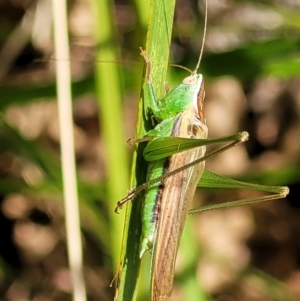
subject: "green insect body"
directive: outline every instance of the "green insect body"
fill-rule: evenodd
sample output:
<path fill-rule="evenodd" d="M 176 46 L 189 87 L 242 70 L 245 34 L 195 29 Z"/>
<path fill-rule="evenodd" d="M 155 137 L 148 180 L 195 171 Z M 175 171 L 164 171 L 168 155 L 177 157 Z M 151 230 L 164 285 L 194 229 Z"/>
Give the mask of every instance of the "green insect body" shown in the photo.
<path fill-rule="evenodd" d="M 179 121 L 183 111 L 187 111 L 198 112 L 198 106 L 201 108 L 199 116 L 199 123 L 205 125 L 205 120 L 202 108 L 202 102 L 204 94 L 203 85 L 203 79 L 202 75 L 195 74 L 186 78 L 175 88 L 165 95 L 163 99 L 156 101 L 154 95 L 151 82 L 149 79 L 146 86 L 147 93 L 150 101 L 151 109 L 156 119 L 161 121 L 155 128 L 146 134 L 147 137 L 153 137 L 157 138 L 162 137 L 175 136 L 172 132 L 176 131 L 176 127 L 178 127 Z M 140 256 L 141 257 L 147 249 L 151 249 L 155 238 L 155 232 L 159 218 L 161 198 L 163 192 L 164 184 L 162 181 L 151 186 L 146 190 L 145 201 L 143 207 L 143 223 L 142 232 L 143 240 L 141 245 Z M 168 166 L 169 158 L 152 162 L 149 163 L 147 175 L 147 181 L 157 178 L 168 171 Z M 201 97 L 197 94 L 202 94 Z M 152 141 L 149 142 L 149 146 L 152 142 Z"/>
<path fill-rule="evenodd" d="M 172 293 L 175 264 L 179 244 L 188 213 L 193 213 L 244 205 L 252 203 L 281 198 L 285 197 L 289 191 L 287 187 L 252 184 L 229 179 L 204 170 L 205 160 L 227 150 L 248 139 L 248 132 L 237 133 L 233 135 L 215 138 L 207 138 L 208 131 L 203 110 L 204 90 L 203 76 L 196 73 L 199 63 L 196 69 L 175 88 L 165 95 L 165 97 L 157 101 L 154 94 L 149 72 L 151 65 L 143 49 L 142 54 L 146 60 L 148 72 L 147 77 L 147 82 L 144 87 L 145 96 L 149 101 L 151 111 L 158 124 L 141 139 L 132 140 L 136 143 L 148 141 L 143 154 L 148 163 L 147 178 L 145 183 L 129 191 L 128 195 L 117 203 L 116 212 L 128 201 L 132 199 L 141 191 L 145 190 L 145 195 L 143 203 L 142 222 L 142 235 L 140 249 L 140 258 L 148 250 L 152 250 L 151 271 L 151 301 L 160 301 L 167 300 Z M 201 187 L 245 188 L 271 192 L 275 194 L 260 197 L 228 202 L 222 204 L 210 205 L 189 211 L 197 187 L 204 177 L 209 186 Z M 206 155 L 206 145 L 227 142 L 229 143 Z"/>
<path fill-rule="evenodd" d="M 252 203 L 283 198 L 289 193 L 289 187 L 261 185 L 237 181 L 215 174 L 204 169 L 206 160 L 235 146 L 248 140 L 248 132 L 241 132 L 228 136 L 213 138 L 207 138 L 208 132 L 205 119 L 203 105 L 205 93 L 203 76 L 197 73 L 203 52 L 204 42 L 201 49 L 196 67 L 180 84 L 160 99 L 156 99 L 150 77 L 151 63 L 145 51 L 141 49 L 141 54 L 144 58 L 147 66 L 146 81 L 143 89 L 144 93 L 144 99 L 148 99 L 149 107 L 156 122 L 156 126 L 141 139 L 131 140 L 136 143 L 148 141 L 143 154 L 145 159 L 148 163 L 147 175 L 145 183 L 130 190 L 127 196 L 117 203 L 116 212 L 127 202 L 137 196 L 141 191 L 145 190 L 142 212 L 142 235 L 140 247 L 140 259 L 147 250 L 152 252 L 151 263 L 151 280 L 150 297 L 151 301 L 164 301 L 168 299 L 172 291 L 176 257 L 183 230 L 188 213 L 193 213 L 245 205 Z M 197 187 L 238 188 L 253 189 L 273 193 L 266 196 L 262 196 L 218 204 L 214 204 L 190 210 L 191 204 Z M 206 155 L 205 153 L 207 144 L 228 143 Z M 203 42 L 205 39 L 207 20 L 207 1 L 205 1 L 205 17 Z M 125 259 L 121 264 L 129 264 Z"/>
<path fill-rule="evenodd" d="M 161 243 L 157 241 L 157 231 L 158 227 L 167 240 L 170 239 L 177 242 L 166 249 L 174 259 L 170 261 L 167 273 L 173 277 L 174 266 L 179 242 L 187 214 L 197 185 L 204 169 L 204 161 L 169 178 L 148 187 L 146 191 L 143 207 L 142 234 L 143 239 L 141 244 L 140 255 L 141 257 L 146 250 L 152 249 L 155 244 L 155 253 L 159 252 Z M 199 74 L 194 73 L 187 77 L 175 88 L 168 93 L 163 99 L 156 101 L 154 95 L 150 79 L 148 81 L 145 89 L 150 101 L 151 109 L 155 117 L 160 123 L 152 130 L 147 133 L 146 137 L 156 137 L 148 143 L 145 152 L 157 138 L 168 137 L 202 138 L 203 139 L 207 138 L 207 128 L 205 124 L 205 119 L 203 111 L 204 89 L 203 77 Z M 205 145 L 194 149 L 177 154 L 165 159 L 154 161 L 149 163 L 147 175 L 147 182 L 162 176 L 162 175 L 187 164 L 204 155 L 205 151 Z M 173 210 L 167 209 L 168 220 L 176 225 L 175 227 L 163 226 L 165 215 L 161 210 L 168 201 L 173 206 Z M 167 292 L 166 295 L 169 295 L 172 287 L 172 280 L 168 277 L 167 284 L 162 290 Z M 172 214 L 178 214 L 174 219 Z"/>

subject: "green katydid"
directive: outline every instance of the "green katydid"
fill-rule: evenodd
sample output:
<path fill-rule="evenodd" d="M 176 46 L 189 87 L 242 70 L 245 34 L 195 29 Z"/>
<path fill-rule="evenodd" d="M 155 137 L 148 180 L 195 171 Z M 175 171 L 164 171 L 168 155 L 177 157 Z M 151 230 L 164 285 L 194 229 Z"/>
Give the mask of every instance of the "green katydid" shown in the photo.
<path fill-rule="evenodd" d="M 130 191 L 127 197 L 118 202 L 116 210 L 129 200 L 133 198 L 142 190 L 146 190 L 143 208 L 142 240 L 140 250 L 140 258 L 147 249 L 152 250 L 151 278 L 151 300 L 165 300 L 170 296 L 172 289 L 175 263 L 178 247 L 187 215 L 198 183 L 203 178 L 214 183 L 218 181 L 227 181 L 227 179 L 204 170 L 205 160 L 210 157 L 226 150 L 248 139 L 248 134 L 244 132 L 221 138 L 207 139 L 207 130 L 203 108 L 204 94 L 203 76 L 197 73 L 200 63 L 203 50 L 203 44 L 196 67 L 178 86 L 166 94 L 164 98 L 156 100 L 153 90 L 150 76 L 151 64 L 145 51 L 141 50 L 141 55 L 145 58 L 147 69 L 144 91 L 150 102 L 150 108 L 157 123 L 155 127 L 147 133 L 145 137 L 132 141 L 136 143 L 149 141 L 144 151 L 144 157 L 149 163 L 146 183 Z M 269 196 L 210 206 L 203 208 L 192 210 L 191 213 L 220 208 L 247 204 L 249 203 L 281 198 L 285 197 L 288 192 L 288 188 L 248 184 L 232 180 L 229 185 L 234 185 L 273 192 L 274 194 Z M 205 155 L 205 145 L 222 142 L 231 142 L 210 154 Z M 206 19 L 205 21 L 204 37 L 206 29 Z"/>
<path fill-rule="evenodd" d="M 144 151 L 144 157 L 149 163 L 147 178 L 147 183 L 131 190 L 127 196 L 119 202 L 116 210 L 141 191 L 146 190 L 143 215 L 143 224 L 142 228 L 143 238 L 140 250 L 140 258 L 148 248 L 150 250 L 154 247 L 152 258 L 152 269 L 151 286 L 152 300 L 165 300 L 171 293 L 173 282 L 174 267 L 179 243 L 183 228 L 196 188 L 204 170 L 204 163 L 206 159 L 226 150 L 248 139 L 248 133 L 242 132 L 230 136 L 212 139 L 207 139 L 207 130 L 203 110 L 204 88 L 202 75 L 197 73 L 198 65 L 191 75 L 185 78 L 181 84 L 166 94 L 160 103 L 163 107 L 158 106 L 153 94 L 150 78 L 150 63 L 143 49 L 141 53 L 143 55 L 148 66 L 147 85 L 146 89 L 153 106 L 151 108 L 155 117 L 162 120 L 155 128 L 147 133 L 145 137 L 134 141 L 139 142 L 150 140 Z M 246 183 L 228 179 L 205 170 L 205 180 L 214 183 L 218 181 L 229 182 L 227 185 L 269 191 L 275 194 L 257 198 L 236 201 L 223 204 L 213 205 L 191 210 L 190 213 L 242 205 L 286 197 L 289 188 L 283 187 L 258 185 Z M 231 141 L 233 142 L 205 156 L 205 145 Z"/>

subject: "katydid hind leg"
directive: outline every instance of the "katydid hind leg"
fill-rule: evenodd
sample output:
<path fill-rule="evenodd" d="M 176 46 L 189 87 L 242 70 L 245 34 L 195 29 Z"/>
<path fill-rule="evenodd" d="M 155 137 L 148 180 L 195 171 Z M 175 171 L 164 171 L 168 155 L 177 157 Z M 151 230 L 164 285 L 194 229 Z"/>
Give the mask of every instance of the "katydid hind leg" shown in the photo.
<path fill-rule="evenodd" d="M 249 198 L 238 200 L 226 202 L 218 204 L 214 204 L 192 209 L 189 212 L 189 214 L 193 214 L 197 213 L 204 212 L 221 209 L 226 209 L 234 207 L 242 206 L 257 203 L 285 198 L 289 193 L 289 188 L 287 187 L 281 187 L 281 192 L 264 196 Z"/>
<path fill-rule="evenodd" d="M 231 143 L 224 146 L 198 159 L 186 165 L 172 171 L 161 176 L 151 180 L 137 187 L 130 190 L 127 196 L 119 201 L 116 206 L 115 211 L 117 214 L 119 209 L 122 209 L 123 205 L 132 199 L 142 191 L 146 189 L 150 186 L 155 184 L 168 178 L 178 173 L 179 172 L 194 166 L 206 160 L 211 157 L 212 157 L 229 149 L 239 144 L 244 142 L 248 139 L 248 135 L 240 136 L 240 139 L 236 140 Z"/>

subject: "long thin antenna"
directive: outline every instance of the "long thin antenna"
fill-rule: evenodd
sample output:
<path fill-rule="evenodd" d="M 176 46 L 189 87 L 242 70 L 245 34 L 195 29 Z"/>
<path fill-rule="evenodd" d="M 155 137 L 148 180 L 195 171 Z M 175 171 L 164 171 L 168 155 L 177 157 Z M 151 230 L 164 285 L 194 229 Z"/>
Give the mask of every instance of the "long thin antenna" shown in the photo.
<path fill-rule="evenodd" d="M 177 67 L 187 71 L 190 73 L 192 73 L 192 72 L 189 68 L 176 64 L 170 64 L 170 66 L 175 67 Z"/>
<path fill-rule="evenodd" d="M 204 27 L 202 43 L 201 49 L 198 60 L 197 64 L 195 68 L 192 73 L 194 73 L 193 74 L 197 72 L 200 65 L 201 59 L 202 59 L 202 55 L 204 50 L 204 45 L 206 36 L 207 28 L 207 22 L 208 6 L 208 0 L 205 0 L 205 14 Z"/>

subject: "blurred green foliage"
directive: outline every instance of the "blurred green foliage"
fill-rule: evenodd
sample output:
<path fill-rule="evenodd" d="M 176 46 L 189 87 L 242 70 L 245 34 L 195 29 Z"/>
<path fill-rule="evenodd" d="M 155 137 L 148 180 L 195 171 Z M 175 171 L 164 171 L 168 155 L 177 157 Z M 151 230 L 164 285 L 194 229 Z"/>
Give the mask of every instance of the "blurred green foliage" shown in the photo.
<path fill-rule="evenodd" d="M 260 1 L 256 3 L 252 1 L 232 1 L 231 6 L 238 13 L 240 9 L 253 5 L 256 9 L 277 14 L 280 19 L 279 25 L 262 29 L 232 24 L 216 13 L 209 14 L 208 32 L 214 28 L 225 35 L 240 30 L 239 36 L 243 36 L 240 42 L 229 47 L 219 50 L 206 48 L 200 70 L 211 82 L 216 76 L 231 75 L 248 87 L 260 78 L 269 76 L 288 81 L 299 77 L 300 68 L 299 45 L 300 10 L 296 10 L 291 6 L 279 6 L 273 1 Z M 16 106 L 20 108 L 41 101 L 53 101 L 55 94 L 54 79 L 44 81 L 26 82 L 14 84 L 9 80 L 11 73 L 7 77 L 0 86 L 0 108 L 1 112 L 0 129 L 0 189 L 2 200 L 12 193 L 23 194 L 35 200 L 42 198 L 60 203 L 62 196 L 61 169 L 57 145 L 42 135 L 33 140 L 23 137 L 20 131 L 7 122 L 7 111 Z M 113 191 L 126 195 L 126 190 L 120 188 L 120 181 L 128 188 L 127 178 L 117 179 L 119 171 L 118 166 L 128 166 L 128 162 L 118 163 L 118 161 L 127 159 L 115 157 L 114 171 L 109 167 L 104 171 L 105 179 L 111 179 L 108 184 L 106 180 L 96 183 L 87 181 L 78 175 L 78 187 L 82 210 L 82 227 L 86 237 L 92 237 L 96 243 L 84 248 L 94 248 L 104 266 L 110 270 L 109 277 L 115 272 L 114 267 L 118 261 L 115 240 L 121 241 L 120 225 L 112 226 L 113 221 L 116 217 L 112 211 L 116 198 L 111 196 Z M 106 88 L 116 90 L 112 86 L 104 87 L 92 68 L 80 79 L 74 80 L 72 88 L 75 104 L 82 97 L 88 95 L 98 96 L 99 101 L 100 139 L 106 145 L 126 153 L 127 151 L 126 141 L 128 137 L 114 138 L 114 131 L 104 132 L 106 125 L 104 124 L 105 116 L 110 116 L 115 133 L 124 127 L 126 120 L 123 111 L 127 105 L 126 100 L 131 93 L 138 90 L 141 83 L 141 65 L 133 62 L 123 66 L 116 65 L 123 72 L 116 72 L 115 78 L 109 77 L 112 84 L 116 85 L 122 94 L 120 104 L 114 107 L 116 119 L 107 112 L 108 108 L 101 103 L 103 97 L 100 93 Z M 145 46 L 145 36 L 147 5 L 142 1 L 133 1 L 124 8 L 120 4 L 108 2 L 110 14 L 119 16 L 119 20 L 110 19 L 105 22 L 117 23 L 117 29 L 112 29 L 107 39 L 115 41 L 112 51 L 117 53 L 121 52 L 121 57 L 115 57 L 118 61 L 124 58 L 142 61 L 138 56 L 138 46 Z M 195 66 L 200 45 L 194 41 L 199 40 L 203 26 L 200 8 L 189 18 L 183 18 L 177 10 L 173 35 L 173 42 L 171 47 L 172 61 L 187 67 Z M 252 179 L 258 179 L 260 183 L 275 184 L 286 184 L 299 182 L 298 166 L 294 165 L 283 170 L 247 175 Z M 4 163 L 8 155 L 13 163 L 18 157 L 27 160 L 43 173 L 43 182 L 32 185 L 23 177 L 12 172 Z M 97 37 L 95 48 L 100 54 L 105 42 L 98 37 L 101 33 L 99 27 L 105 25 L 98 20 L 93 35 Z M 183 71 L 179 70 L 175 75 L 173 68 L 170 74 L 170 81 L 175 82 L 183 78 Z M 122 12 L 129 12 L 135 19 L 133 23 L 126 23 L 126 17 L 120 17 Z M 177 278 L 188 286 L 188 278 L 182 273 Z M 5 278 L 6 265 L 1 265 L 3 278 Z M 276 293 L 269 295 L 275 300 L 289 300 L 282 298 L 276 299 Z M 187 266 L 195 266 L 197 259 L 193 259 L 193 263 Z M 7 37 L 1 36 L 2 45 Z M 184 5 L 178 1 L 179 10 Z M 123 170 L 123 174 L 128 174 L 129 170 Z M 188 241 L 182 248 L 188 248 Z M 255 13 L 251 16 L 255 19 Z M 97 65 L 102 63 L 95 61 Z M 193 274 L 192 279 L 196 282 Z M 96 19 L 96 14 L 92 16 Z"/>

